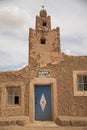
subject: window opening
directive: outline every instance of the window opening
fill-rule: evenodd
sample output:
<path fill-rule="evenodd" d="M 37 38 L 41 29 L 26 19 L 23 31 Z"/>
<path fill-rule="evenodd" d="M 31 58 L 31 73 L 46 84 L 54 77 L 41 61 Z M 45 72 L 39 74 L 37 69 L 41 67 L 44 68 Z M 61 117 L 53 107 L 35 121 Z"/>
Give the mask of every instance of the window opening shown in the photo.
<path fill-rule="evenodd" d="M 87 91 L 87 76 L 83 75 L 85 76 L 81 75 L 79 75 L 77 76 L 78 84 L 78 91 Z"/>
<path fill-rule="evenodd" d="M 47 26 L 47 25 L 46 21 L 43 21 L 43 26 Z"/>
<path fill-rule="evenodd" d="M 20 87 L 7 87 L 7 104 L 12 105 L 16 105 L 20 103 L 20 93 L 21 95 L 20 91 L 21 93 Z"/>
<path fill-rule="evenodd" d="M 40 42 L 41 44 L 45 44 L 46 42 L 45 38 L 42 38 Z"/>
<path fill-rule="evenodd" d="M 14 102 L 15 104 L 19 104 L 19 96 L 15 96 Z"/>

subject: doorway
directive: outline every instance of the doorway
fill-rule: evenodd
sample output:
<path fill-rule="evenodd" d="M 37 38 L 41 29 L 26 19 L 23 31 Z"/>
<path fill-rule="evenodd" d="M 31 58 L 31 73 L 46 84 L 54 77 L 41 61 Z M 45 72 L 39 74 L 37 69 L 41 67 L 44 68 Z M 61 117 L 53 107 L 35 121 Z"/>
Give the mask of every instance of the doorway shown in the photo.
<path fill-rule="evenodd" d="M 35 97 L 34 95 L 35 99 L 35 120 L 45 121 L 48 120 L 46 121 L 50 120 L 51 120 L 51 85 L 35 85 Z"/>
<path fill-rule="evenodd" d="M 40 120 L 41 121 L 50 120 L 54 121 L 56 120 L 58 115 L 57 110 L 57 84 L 56 79 L 52 78 L 41 78 L 37 77 L 33 79 L 30 83 L 30 87 L 29 92 L 30 90 L 29 101 L 29 118 L 31 122 L 32 120 L 32 122 Z M 37 110 L 38 106 L 40 110 L 43 114 L 46 110 L 47 109 L 49 110 L 49 115 L 47 118 L 46 116 L 44 117 L 40 115 L 40 119 L 39 116 L 35 114 L 37 114 L 38 108 Z M 39 95 L 39 97 L 37 100 L 34 98 L 37 98 L 37 95 Z M 38 94 L 38 92 L 39 91 L 40 94 Z M 48 112 L 46 112 L 47 113 L 48 115 Z M 47 91 L 47 95 L 46 93 Z M 37 102 L 37 106 L 36 104 Z M 42 104 L 44 105 L 41 105 Z M 38 119 L 37 117 L 38 116 Z"/>

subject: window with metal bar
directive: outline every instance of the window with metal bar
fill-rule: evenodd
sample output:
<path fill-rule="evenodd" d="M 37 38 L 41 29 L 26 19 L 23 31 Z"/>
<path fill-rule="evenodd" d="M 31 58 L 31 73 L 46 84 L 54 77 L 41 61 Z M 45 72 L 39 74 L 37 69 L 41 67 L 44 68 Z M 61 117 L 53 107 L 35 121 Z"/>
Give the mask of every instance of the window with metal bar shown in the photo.
<path fill-rule="evenodd" d="M 12 86 L 14 87 L 10 86 L 12 87 L 7 87 L 7 104 L 12 105 L 19 105 L 20 103 L 20 97 L 21 91 L 20 87 L 15 86 L 17 87 Z"/>
<path fill-rule="evenodd" d="M 87 91 L 87 76 L 83 75 L 78 75 L 77 77 L 78 87 L 78 91 Z"/>

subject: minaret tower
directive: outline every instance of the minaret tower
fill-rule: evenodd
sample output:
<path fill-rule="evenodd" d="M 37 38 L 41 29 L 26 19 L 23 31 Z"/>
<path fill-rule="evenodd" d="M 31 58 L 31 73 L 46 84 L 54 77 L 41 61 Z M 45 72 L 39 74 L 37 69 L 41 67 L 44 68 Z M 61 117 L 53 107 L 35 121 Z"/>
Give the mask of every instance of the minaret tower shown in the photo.
<path fill-rule="evenodd" d="M 47 11 L 43 8 L 42 9 L 40 12 L 39 16 L 36 16 L 36 27 L 34 31 L 34 29 L 30 29 L 29 40 L 29 64 L 31 64 L 31 57 L 34 60 L 38 61 L 36 62 L 43 66 L 49 64 L 57 64 L 61 61 L 63 60 L 61 51 L 60 46 L 60 32 L 58 26 L 57 28 L 52 30 L 51 27 L 51 17 L 47 15 Z"/>

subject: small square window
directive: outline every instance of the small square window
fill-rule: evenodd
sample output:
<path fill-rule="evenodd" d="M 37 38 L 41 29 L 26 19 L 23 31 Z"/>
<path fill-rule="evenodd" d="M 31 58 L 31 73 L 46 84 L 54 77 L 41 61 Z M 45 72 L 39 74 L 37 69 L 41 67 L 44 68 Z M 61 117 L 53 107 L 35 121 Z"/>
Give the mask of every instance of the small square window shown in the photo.
<path fill-rule="evenodd" d="M 87 76 L 85 75 L 79 75 L 77 76 L 78 84 L 78 91 L 87 91 Z"/>
<path fill-rule="evenodd" d="M 74 96 L 87 96 L 87 71 L 74 71 L 73 74 L 73 82 L 74 92 Z"/>
<path fill-rule="evenodd" d="M 45 44 L 46 42 L 45 38 L 42 38 L 40 42 L 41 44 Z"/>
<path fill-rule="evenodd" d="M 47 26 L 47 25 L 46 21 L 43 21 L 43 26 Z"/>
<path fill-rule="evenodd" d="M 7 87 L 7 104 L 11 105 L 15 105 L 20 104 L 20 97 L 21 91 L 20 87 L 15 86 L 17 87 L 12 86 L 14 87 Z"/>

